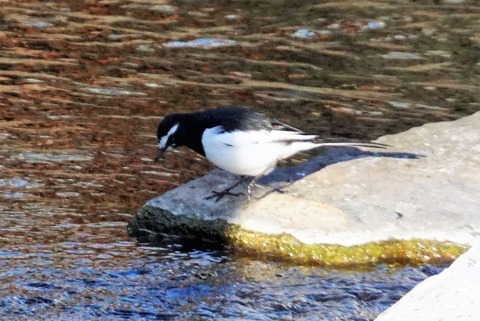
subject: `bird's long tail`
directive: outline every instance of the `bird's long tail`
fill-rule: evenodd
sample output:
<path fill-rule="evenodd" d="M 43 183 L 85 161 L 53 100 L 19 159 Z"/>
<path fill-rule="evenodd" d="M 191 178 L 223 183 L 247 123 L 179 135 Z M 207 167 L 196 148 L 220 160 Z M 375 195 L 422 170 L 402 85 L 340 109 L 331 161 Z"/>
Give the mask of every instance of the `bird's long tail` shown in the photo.
<path fill-rule="evenodd" d="M 279 159 L 285 159 L 299 152 L 324 147 L 355 147 L 378 148 L 383 149 L 389 146 L 389 145 L 378 143 L 372 143 L 350 142 L 323 142 L 317 143 L 313 141 L 296 141 L 286 145 L 282 147 L 282 152 L 279 156 Z"/>
<path fill-rule="evenodd" d="M 390 145 L 379 143 L 375 143 L 369 142 L 371 143 L 351 142 L 325 142 L 323 143 L 316 143 L 316 147 L 314 148 L 327 147 L 360 147 L 377 148 L 384 149 L 390 146 Z"/>

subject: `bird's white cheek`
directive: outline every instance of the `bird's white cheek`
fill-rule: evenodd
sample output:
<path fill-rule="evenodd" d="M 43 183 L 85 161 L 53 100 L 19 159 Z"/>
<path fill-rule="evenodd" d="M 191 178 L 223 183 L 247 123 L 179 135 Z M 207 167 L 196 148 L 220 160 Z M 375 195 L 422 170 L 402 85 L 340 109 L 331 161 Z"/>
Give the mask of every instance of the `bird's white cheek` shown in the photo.
<path fill-rule="evenodd" d="M 163 150 L 164 149 L 170 146 L 167 146 L 167 143 L 170 136 L 174 134 L 177 130 L 179 126 L 179 125 L 177 122 L 167 133 L 167 134 L 161 137 L 158 144 L 159 148 Z M 174 146 L 174 144 L 171 145 Z"/>
<path fill-rule="evenodd" d="M 158 144 L 158 147 L 163 150 L 164 149 L 165 149 L 168 138 L 168 135 L 162 137 L 161 138 Z"/>

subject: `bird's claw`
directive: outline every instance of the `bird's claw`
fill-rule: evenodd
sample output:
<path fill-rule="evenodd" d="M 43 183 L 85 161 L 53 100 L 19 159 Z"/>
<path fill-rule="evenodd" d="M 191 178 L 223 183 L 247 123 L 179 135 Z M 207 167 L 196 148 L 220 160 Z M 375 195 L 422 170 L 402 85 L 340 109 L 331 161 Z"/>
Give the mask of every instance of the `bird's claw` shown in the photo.
<path fill-rule="evenodd" d="M 233 193 L 228 190 L 223 190 L 225 191 L 216 192 L 218 191 L 212 191 L 212 194 L 203 198 L 206 200 L 208 200 L 216 198 L 215 201 L 216 202 L 217 202 L 226 195 L 235 196 L 246 195 L 242 192 L 237 193 Z"/>

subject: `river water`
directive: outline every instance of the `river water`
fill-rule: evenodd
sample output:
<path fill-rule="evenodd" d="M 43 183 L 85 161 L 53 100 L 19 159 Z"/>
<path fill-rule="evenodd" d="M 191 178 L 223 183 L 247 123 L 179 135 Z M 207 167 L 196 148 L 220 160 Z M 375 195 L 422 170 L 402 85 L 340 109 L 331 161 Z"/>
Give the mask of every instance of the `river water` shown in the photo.
<path fill-rule="evenodd" d="M 480 65 L 480 9 L 474 1 L 363 1 L 347 2 L 305 1 L 172 1 L 150 0 L 16 1 L 0 0 L 0 317 L 6 320 L 371 320 L 420 281 L 444 268 L 435 266 L 409 267 L 376 266 L 358 271 L 295 266 L 234 256 L 226 251 L 205 249 L 200 245 L 186 248 L 176 244 L 157 247 L 139 244 L 126 234 L 126 224 L 147 200 L 206 172 L 213 167 L 191 152 L 183 149 L 169 155 L 164 163 L 154 163 L 156 125 L 167 113 L 230 104 L 246 105 L 292 125 L 330 139 L 368 140 L 429 122 L 456 119 L 479 110 Z"/>

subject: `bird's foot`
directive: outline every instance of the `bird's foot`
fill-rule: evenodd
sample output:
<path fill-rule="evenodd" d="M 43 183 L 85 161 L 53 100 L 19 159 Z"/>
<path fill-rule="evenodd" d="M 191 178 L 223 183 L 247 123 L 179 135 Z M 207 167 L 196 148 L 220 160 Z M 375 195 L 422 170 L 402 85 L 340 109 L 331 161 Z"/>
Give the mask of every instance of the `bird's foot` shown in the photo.
<path fill-rule="evenodd" d="M 230 196 L 236 196 L 245 195 L 243 192 L 233 193 L 228 189 L 218 192 L 216 191 L 212 191 L 212 194 L 203 198 L 206 200 L 215 199 L 215 202 L 217 202 L 222 198 L 225 196 L 229 195 Z"/>

